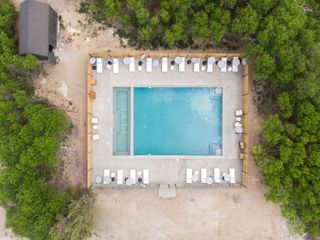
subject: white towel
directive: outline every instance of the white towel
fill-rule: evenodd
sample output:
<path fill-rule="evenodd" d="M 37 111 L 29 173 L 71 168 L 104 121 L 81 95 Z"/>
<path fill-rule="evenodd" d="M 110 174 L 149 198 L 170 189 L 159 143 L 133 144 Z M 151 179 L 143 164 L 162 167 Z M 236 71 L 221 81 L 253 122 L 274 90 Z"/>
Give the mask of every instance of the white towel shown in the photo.
<path fill-rule="evenodd" d="M 235 168 L 230 168 L 229 171 L 230 178 L 230 182 L 231 184 L 235 184 L 236 183 L 235 176 Z"/>
<path fill-rule="evenodd" d="M 163 57 L 162 60 L 162 72 L 167 72 L 168 70 L 168 58 L 167 57 Z"/>
<path fill-rule="evenodd" d="M 123 170 L 119 169 L 121 170 L 117 170 L 117 184 L 123 184 L 124 182 L 123 174 Z"/>
<path fill-rule="evenodd" d="M 137 183 L 136 182 L 136 170 L 134 169 L 130 169 L 129 173 L 130 177 L 133 181 L 133 184 Z"/>
<path fill-rule="evenodd" d="M 149 184 L 149 170 L 147 169 L 143 169 L 143 183 L 145 184 Z"/>
<path fill-rule="evenodd" d="M 104 175 L 103 184 L 107 184 L 106 180 L 105 182 L 106 177 L 110 177 L 110 169 L 104 169 Z"/>
<path fill-rule="evenodd" d="M 119 74 L 119 59 L 117 58 L 113 58 L 113 73 L 115 74 Z"/>
<path fill-rule="evenodd" d="M 128 58 L 130 59 L 129 70 L 129 72 L 134 72 L 135 70 L 135 58 L 133 57 Z"/>
<path fill-rule="evenodd" d="M 201 168 L 201 183 L 206 183 L 207 177 L 207 169 L 203 168 Z"/>
<path fill-rule="evenodd" d="M 152 72 L 152 58 L 147 58 L 146 62 L 147 60 L 146 65 L 146 72 Z"/>
<path fill-rule="evenodd" d="M 184 72 L 185 70 L 185 57 L 181 57 L 182 61 L 179 65 L 179 72 Z"/>
<path fill-rule="evenodd" d="M 186 183 L 192 183 L 192 169 L 187 169 L 186 172 Z"/>
<path fill-rule="evenodd" d="M 194 63 L 194 72 L 200 72 L 200 63 L 198 62 L 196 63 Z"/>
<path fill-rule="evenodd" d="M 214 168 L 214 182 L 216 183 L 220 183 L 221 182 L 220 173 L 220 168 Z"/>
<path fill-rule="evenodd" d="M 101 58 L 97 58 L 96 61 L 96 66 L 97 68 L 96 69 L 97 73 L 103 73 L 103 69 L 102 60 Z"/>
<path fill-rule="evenodd" d="M 223 68 L 221 68 L 221 72 L 226 72 L 227 70 L 227 58 L 222 58 L 222 61 L 225 62 L 225 67 Z"/>
<path fill-rule="evenodd" d="M 211 63 L 207 63 L 207 72 L 213 72 L 213 64 Z"/>

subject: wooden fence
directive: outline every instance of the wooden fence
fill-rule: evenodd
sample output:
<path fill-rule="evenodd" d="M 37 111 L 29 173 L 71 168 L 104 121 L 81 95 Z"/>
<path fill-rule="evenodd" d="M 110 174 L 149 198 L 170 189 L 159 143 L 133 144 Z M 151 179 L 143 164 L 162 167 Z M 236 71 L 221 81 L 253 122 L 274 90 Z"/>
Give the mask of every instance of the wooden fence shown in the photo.
<path fill-rule="evenodd" d="M 94 94 L 93 90 L 92 85 L 95 84 L 95 80 L 93 77 L 93 71 L 91 66 L 89 63 L 89 59 L 87 59 L 87 92 L 86 90 L 87 96 L 87 188 L 90 188 L 92 185 L 92 180 L 93 176 L 92 169 L 93 171 L 92 162 L 92 125 L 91 123 L 93 114 L 93 110 L 92 103 L 93 99 L 92 97 Z"/>
<path fill-rule="evenodd" d="M 242 142 L 244 143 L 243 156 L 243 163 L 242 178 L 242 182 L 243 186 L 247 187 L 248 186 L 249 178 L 249 150 L 250 152 L 249 145 L 249 96 L 250 92 L 249 81 L 249 66 L 245 65 L 243 69 L 243 107 L 242 105 L 243 111 L 243 129 Z"/>
<path fill-rule="evenodd" d="M 198 52 L 187 51 L 189 52 L 181 51 L 136 51 L 118 50 L 116 51 L 109 51 L 105 52 L 89 53 L 89 57 L 93 56 L 95 57 L 110 58 L 114 57 L 121 58 L 126 56 L 130 56 L 138 58 L 144 55 L 149 57 L 156 58 L 164 57 L 173 58 L 178 56 L 187 57 L 194 57 L 205 58 L 211 56 L 219 58 L 222 57 L 239 57 L 243 54 L 240 52 L 202 52 L 196 51 Z M 244 149 L 242 150 L 243 158 L 242 182 L 243 186 L 247 187 L 249 180 L 249 133 L 249 96 L 250 92 L 249 83 L 249 66 L 245 65 L 243 69 L 243 102 L 242 106 L 243 110 L 243 131 L 242 140 L 244 144 Z M 87 68 L 87 186 L 88 188 L 92 187 L 92 182 L 93 176 L 92 169 L 92 126 L 91 121 L 93 114 L 92 102 L 95 97 L 95 94 L 92 86 L 96 84 L 96 81 L 93 76 L 93 71 L 88 58 L 87 61 L 88 65 Z"/>

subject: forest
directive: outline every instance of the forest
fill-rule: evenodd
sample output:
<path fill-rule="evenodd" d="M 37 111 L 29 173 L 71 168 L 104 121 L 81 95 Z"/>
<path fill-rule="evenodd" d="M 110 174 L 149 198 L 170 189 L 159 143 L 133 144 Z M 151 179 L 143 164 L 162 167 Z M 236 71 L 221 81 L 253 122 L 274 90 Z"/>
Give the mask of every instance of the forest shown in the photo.
<path fill-rule="evenodd" d="M 128 40 L 128 45 L 141 49 L 157 49 L 162 48 L 197 49 L 240 50 L 249 61 L 252 71 L 253 86 L 263 86 L 263 100 L 257 103 L 264 120 L 261 125 L 262 131 L 260 144 L 253 148 L 254 160 L 262 169 L 264 176 L 264 183 L 269 189 L 266 198 L 280 205 L 282 213 L 288 220 L 290 229 L 294 232 L 320 236 L 320 46 L 320 2 L 316 0 L 194 0 L 108 0 L 102 1 L 90 0 L 81 2 L 80 12 L 86 13 L 107 26 L 115 27 L 117 35 Z"/>
<path fill-rule="evenodd" d="M 38 60 L 30 54 L 24 57 L 17 55 L 17 49 L 16 24 L 18 15 L 10 0 L 0 0 L 0 133 L 0 206 L 6 209 L 6 226 L 12 228 L 13 232 L 17 235 L 37 240 L 60 239 L 84 239 L 91 234 L 90 216 L 88 207 L 93 203 L 89 193 L 57 189 L 49 184 L 55 170 L 55 166 L 59 160 L 57 154 L 61 143 L 71 128 L 71 123 L 62 111 L 48 103 L 46 99 L 40 99 L 34 96 L 33 79 L 38 75 L 40 70 Z M 90 224 L 78 225 L 83 219 Z"/>

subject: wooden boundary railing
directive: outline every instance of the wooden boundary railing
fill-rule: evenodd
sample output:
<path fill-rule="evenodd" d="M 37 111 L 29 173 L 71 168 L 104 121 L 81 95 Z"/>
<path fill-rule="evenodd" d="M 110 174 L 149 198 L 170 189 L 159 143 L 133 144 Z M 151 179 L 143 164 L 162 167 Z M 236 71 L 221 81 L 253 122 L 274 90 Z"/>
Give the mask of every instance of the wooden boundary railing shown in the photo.
<path fill-rule="evenodd" d="M 240 52 L 215 52 L 205 51 L 201 52 L 197 51 L 187 51 L 189 52 L 183 51 L 169 51 L 171 50 L 163 51 L 144 51 L 119 50 L 115 51 L 110 51 L 93 53 L 89 53 L 90 56 L 100 57 L 105 58 L 109 58 L 116 57 L 120 58 L 129 56 L 139 58 L 143 55 L 153 58 L 159 58 L 164 57 L 173 58 L 179 56 L 188 58 L 189 57 L 195 57 L 204 58 L 209 56 L 218 57 L 216 58 L 225 57 L 239 57 L 243 54 Z"/>
<path fill-rule="evenodd" d="M 92 169 L 93 171 L 92 162 L 92 124 L 91 124 L 93 113 L 92 100 L 93 102 L 92 96 L 93 90 L 92 86 L 95 82 L 95 80 L 93 77 L 93 71 L 91 66 L 89 63 L 89 59 L 87 59 L 87 92 L 86 90 L 87 96 L 87 188 L 90 188 L 92 185 L 92 180 L 93 176 Z"/>
<path fill-rule="evenodd" d="M 249 96 L 250 92 L 249 83 L 249 66 L 245 65 L 243 69 L 243 107 L 242 105 L 243 111 L 243 129 L 242 140 L 244 144 L 243 155 L 243 159 L 242 182 L 243 186 L 247 187 L 248 186 L 249 178 L 249 150 L 250 152 L 249 145 Z"/>
<path fill-rule="evenodd" d="M 209 56 L 218 57 L 216 58 L 225 57 L 241 57 L 242 53 L 240 52 L 213 52 L 205 51 L 207 52 L 191 51 L 186 52 L 184 51 L 138 51 L 118 50 L 116 51 L 109 51 L 103 52 L 89 53 L 89 57 L 94 56 L 94 57 L 109 58 L 116 57 L 121 58 L 127 56 L 135 57 L 137 58 L 143 55 L 154 58 L 166 57 L 173 58 L 178 56 L 189 57 L 194 57 L 205 58 Z M 243 69 L 243 102 L 242 106 L 243 110 L 243 131 L 242 140 L 244 144 L 244 149 L 242 150 L 243 156 L 242 184 L 246 187 L 248 186 L 249 178 L 248 166 L 249 166 L 249 98 L 250 91 L 249 86 L 249 66 L 245 65 Z M 92 126 L 91 121 L 93 114 L 92 102 L 95 97 L 95 94 L 92 86 L 96 84 L 96 81 L 93 76 L 93 72 L 92 68 L 89 63 L 89 59 L 87 59 L 87 131 L 87 186 L 88 188 L 92 187 L 92 182 L 93 176 L 92 169 Z"/>

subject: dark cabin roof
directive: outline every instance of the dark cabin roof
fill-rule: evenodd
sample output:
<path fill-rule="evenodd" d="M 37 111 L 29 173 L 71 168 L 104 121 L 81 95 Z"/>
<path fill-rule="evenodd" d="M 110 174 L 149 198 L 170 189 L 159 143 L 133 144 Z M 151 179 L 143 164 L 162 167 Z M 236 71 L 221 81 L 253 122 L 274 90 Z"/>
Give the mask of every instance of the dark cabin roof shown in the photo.
<path fill-rule="evenodd" d="M 39 59 L 44 60 L 48 59 L 49 51 L 49 44 L 52 48 L 56 48 L 57 42 L 57 38 L 58 16 L 56 12 L 49 5 L 45 3 L 33 0 L 26 0 L 20 4 L 19 36 L 19 54 L 23 55 L 29 53 L 31 53 L 38 57 Z"/>

